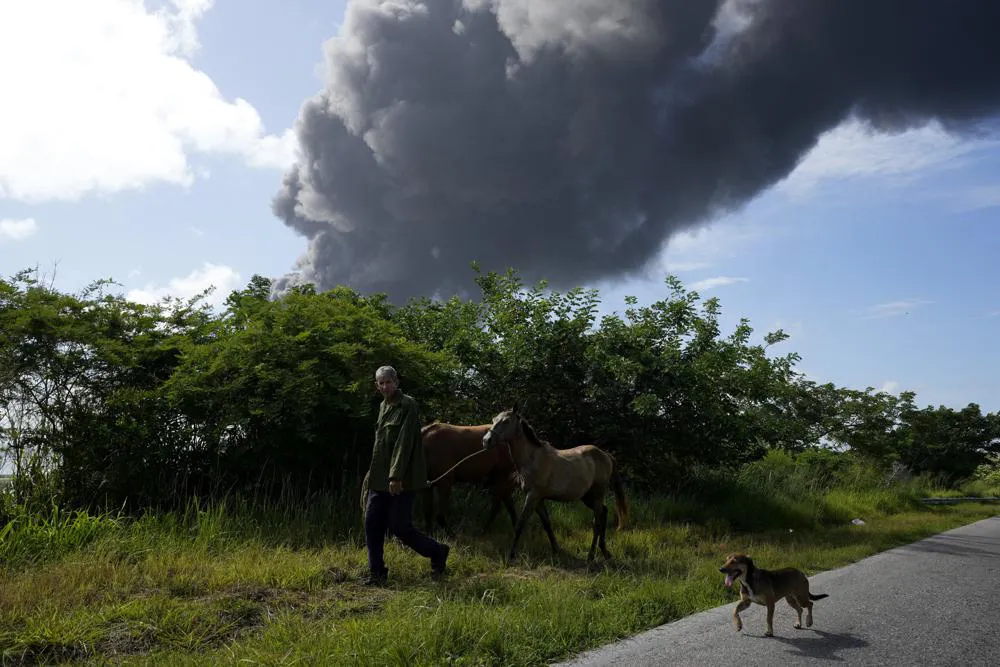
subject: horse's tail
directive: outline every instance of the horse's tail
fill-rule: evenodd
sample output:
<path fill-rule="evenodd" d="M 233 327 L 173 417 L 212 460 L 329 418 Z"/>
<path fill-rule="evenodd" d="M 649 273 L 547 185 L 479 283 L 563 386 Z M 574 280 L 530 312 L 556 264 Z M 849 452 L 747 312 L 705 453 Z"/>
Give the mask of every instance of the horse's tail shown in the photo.
<path fill-rule="evenodd" d="M 629 514 L 629 508 L 624 489 L 619 469 L 616 460 L 612 456 L 612 472 L 610 481 L 615 498 L 618 517 L 617 528 L 620 530 L 625 528 Z"/>

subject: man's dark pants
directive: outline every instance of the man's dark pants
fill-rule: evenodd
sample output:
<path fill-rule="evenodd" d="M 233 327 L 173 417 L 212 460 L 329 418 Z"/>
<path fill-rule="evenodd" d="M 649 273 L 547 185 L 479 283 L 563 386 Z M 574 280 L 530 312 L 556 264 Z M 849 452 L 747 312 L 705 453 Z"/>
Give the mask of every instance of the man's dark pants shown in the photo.
<path fill-rule="evenodd" d="M 384 540 L 387 529 L 403 543 L 422 556 L 433 559 L 443 557 L 445 546 L 420 532 L 412 523 L 412 513 L 416 494 L 411 491 L 404 491 L 395 496 L 386 491 L 369 491 L 366 502 L 365 525 L 365 533 L 370 573 L 375 576 L 385 575 L 387 571 L 384 562 Z"/>

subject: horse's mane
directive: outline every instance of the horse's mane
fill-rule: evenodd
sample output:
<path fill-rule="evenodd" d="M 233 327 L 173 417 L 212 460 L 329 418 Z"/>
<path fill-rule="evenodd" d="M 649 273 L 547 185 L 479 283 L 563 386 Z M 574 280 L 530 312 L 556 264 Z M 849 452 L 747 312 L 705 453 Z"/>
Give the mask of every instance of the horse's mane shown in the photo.
<path fill-rule="evenodd" d="M 543 443 L 529 422 L 522 416 L 520 419 L 523 430 L 529 442 L 534 445 L 539 447 L 543 446 Z"/>

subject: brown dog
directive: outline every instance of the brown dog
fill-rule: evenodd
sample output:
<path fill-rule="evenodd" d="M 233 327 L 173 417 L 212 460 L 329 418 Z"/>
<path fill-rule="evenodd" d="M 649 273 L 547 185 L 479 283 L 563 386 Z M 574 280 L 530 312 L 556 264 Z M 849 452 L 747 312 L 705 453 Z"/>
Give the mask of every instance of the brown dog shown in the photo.
<path fill-rule="evenodd" d="M 729 555 L 719 571 L 726 575 L 725 585 L 730 588 L 734 582 L 739 581 L 741 597 L 733 612 L 733 618 L 737 631 L 742 630 L 742 622 L 738 614 L 747 608 L 753 602 L 767 607 L 767 630 L 764 636 L 773 637 L 773 618 L 775 603 L 783 597 L 797 613 L 797 621 L 793 626 L 798 629 L 802 627 L 802 609 L 807 609 L 806 627 L 811 627 L 813 620 L 812 613 L 813 601 L 828 597 L 828 594 L 813 595 L 809 591 L 809 582 L 804 573 L 795 568 L 787 568 L 771 571 L 755 567 L 753 560 L 744 553 Z"/>

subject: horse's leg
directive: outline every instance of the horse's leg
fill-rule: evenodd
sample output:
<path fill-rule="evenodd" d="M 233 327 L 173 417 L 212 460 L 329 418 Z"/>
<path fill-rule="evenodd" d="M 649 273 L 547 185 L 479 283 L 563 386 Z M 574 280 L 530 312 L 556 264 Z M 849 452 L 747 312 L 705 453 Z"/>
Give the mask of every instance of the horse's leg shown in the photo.
<path fill-rule="evenodd" d="M 498 514 L 501 504 L 501 500 L 497 491 L 494 488 L 491 492 L 492 503 L 490 513 L 483 527 L 483 532 L 487 532 Z"/>
<path fill-rule="evenodd" d="M 510 517 L 513 526 L 516 526 L 517 520 L 516 508 L 514 503 L 512 490 L 510 488 L 503 494 L 502 501 Z"/>
<path fill-rule="evenodd" d="M 515 555 L 517 546 L 527 522 L 541 499 L 540 495 L 533 492 L 529 492 L 526 497 L 521 513 L 515 526 L 515 533 L 508 556 L 508 561 L 512 561 Z"/>
<path fill-rule="evenodd" d="M 499 512 L 501 505 L 505 508 L 510 518 L 512 527 L 516 527 L 517 521 L 517 512 L 513 497 L 512 491 L 510 488 L 494 486 L 492 490 L 492 506 L 490 515 L 484 527 L 484 533 L 489 529 Z"/>
<path fill-rule="evenodd" d="M 538 504 L 536 510 L 549 539 L 553 554 L 557 554 L 559 549 L 550 521 L 546 506 L 543 499 Z"/>
<path fill-rule="evenodd" d="M 599 543 L 602 554 L 606 560 L 611 560 L 612 556 L 606 547 L 606 535 L 609 511 L 607 506 L 602 503 L 601 506 L 602 513 L 601 514 L 601 523 Z"/>
<path fill-rule="evenodd" d="M 594 492 L 590 491 L 581 498 L 582 502 L 593 511 L 594 515 L 592 541 L 589 552 L 588 558 L 588 562 L 595 560 L 596 550 L 600 532 L 600 516 L 599 507 L 596 502 L 596 498 Z"/>
<path fill-rule="evenodd" d="M 592 504 L 590 505 L 594 513 L 594 540 L 598 542 L 602 554 L 606 561 L 612 558 L 606 546 L 606 534 L 609 510 L 605 502 L 605 497 L 607 493 L 607 487 L 600 484 L 595 484 L 587 494 Z M 590 553 L 590 560 L 593 560 L 595 553 L 593 542 Z"/>
<path fill-rule="evenodd" d="M 438 509 L 436 518 L 438 523 L 444 530 L 448 536 L 453 537 L 454 535 L 453 531 L 447 522 L 447 514 L 449 510 L 450 502 L 450 496 L 454 481 L 450 476 L 441 482 L 439 487 L 439 498 Z"/>
<path fill-rule="evenodd" d="M 423 492 L 426 531 L 428 535 L 433 535 L 433 515 L 435 486 L 428 486 Z"/>

